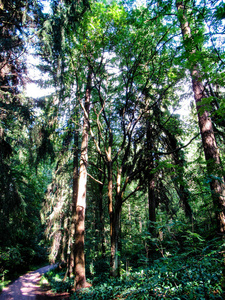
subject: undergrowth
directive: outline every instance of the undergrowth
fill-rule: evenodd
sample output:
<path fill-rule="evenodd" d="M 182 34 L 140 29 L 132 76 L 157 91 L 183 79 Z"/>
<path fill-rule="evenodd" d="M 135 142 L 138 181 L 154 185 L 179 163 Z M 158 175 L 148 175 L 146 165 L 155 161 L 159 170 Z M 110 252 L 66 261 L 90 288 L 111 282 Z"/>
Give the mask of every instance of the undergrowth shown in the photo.
<path fill-rule="evenodd" d="M 197 246 L 192 246 L 183 253 L 173 255 L 169 254 L 156 260 L 152 263 L 146 264 L 134 269 L 130 268 L 129 271 L 121 270 L 121 274 L 120 278 L 110 278 L 108 273 L 100 273 L 92 275 L 88 278 L 88 282 L 92 283 L 92 287 L 88 289 L 84 289 L 78 293 L 72 294 L 70 299 L 75 300 L 84 299 L 82 300 L 94 299 L 98 300 L 123 299 L 129 300 L 158 299 L 179 299 L 186 300 L 195 299 L 199 300 L 204 299 L 224 299 L 221 286 L 222 278 L 222 261 L 221 252 L 222 246 L 218 247 L 218 243 L 208 243 L 204 242 Z M 70 291 L 73 284 L 73 278 L 64 282 L 63 283 L 64 271 L 54 270 L 46 274 L 44 278 L 48 280 L 54 292 Z"/>

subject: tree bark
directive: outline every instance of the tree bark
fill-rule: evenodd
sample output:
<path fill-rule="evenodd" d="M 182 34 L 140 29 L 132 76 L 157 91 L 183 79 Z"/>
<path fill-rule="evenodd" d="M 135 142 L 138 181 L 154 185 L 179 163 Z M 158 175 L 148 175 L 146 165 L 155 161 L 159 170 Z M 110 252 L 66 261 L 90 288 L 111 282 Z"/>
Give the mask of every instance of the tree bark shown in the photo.
<path fill-rule="evenodd" d="M 105 239 L 105 231 L 104 224 L 103 207 L 103 189 L 104 185 L 99 184 L 99 204 L 98 202 L 99 210 L 99 224 L 100 230 L 101 248 L 102 256 L 104 259 L 106 254 Z"/>
<path fill-rule="evenodd" d="M 110 275 L 113 276 L 114 276 L 114 267 L 115 253 L 116 249 L 115 249 L 114 230 L 114 220 L 113 201 L 113 180 L 112 167 L 112 163 L 110 160 L 108 163 L 108 209 L 110 221 L 110 238 L 111 246 L 110 265 Z"/>
<path fill-rule="evenodd" d="M 106 250 L 105 229 L 104 223 L 103 202 L 103 191 L 106 178 L 106 166 L 99 152 L 98 151 L 97 167 L 99 171 L 98 176 L 98 178 L 99 182 L 97 192 L 98 190 L 98 196 L 96 200 L 96 208 L 100 209 L 98 214 L 97 212 L 96 228 L 98 232 L 98 240 L 102 241 L 98 244 L 97 252 L 98 251 L 100 251 L 102 255 L 103 260 L 104 259 L 106 254 Z M 101 146 L 101 139 L 99 135 L 98 137 L 98 143 L 99 149 Z"/>
<path fill-rule="evenodd" d="M 76 208 L 75 245 L 75 283 L 74 285 L 76 290 L 89 286 L 86 281 L 85 264 L 84 245 L 85 223 L 86 196 L 87 182 L 87 172 L 88 150 L 88 143 L 89 121 L 88 119 L 89 115 L 90 100 L 91 88 L 91 76 L 92 76 L 90 68 L 89 68 L 88 72 L 85 98 L 84 111 L 84 116 L 82 138 L 81 149 L 80 166 L 79 181 Z"/>
<path fill-rule="evenodd" d="M 152 129 L 149 121 L 147 117 L 146 124 L 146 130 L 147 146 L 147 150 L 148 168 L 147 172 L 148 196 L 148 200 L 149 220 L 149 231 L 154 237 L 156 234 L 155 230 L 156 214 L 156 206 L 155 187 L 155 183 L 154 174 L 150 172 L 153 170 L 154 166 L 153 148 L 154 148 L 153 144 Z"/>
<path fill-rule="evenodd" d="M 223 177 L 221 175 L 221 166 L 220 159 L 219 150 L 217 146 L 214 134 L 212 122 L 208 111 L 204 110 L 204 105 L 203 107 L 201 103 L 202 99 L 207 97 L 202 81 L 202 78 L 200 73 L 199 68 L 197 63 L 193 63 L 191 67 L 189 68 L 191 73 L 192 84 L 198 117 L 199 126 L 204 150 L 205 157 L 207 165 L 208 176 L 210 177 L 210 185 L 212 196 L 213 201 L 215 208 L 217 223 L 217 229 L 219 233 L 224 234 L 225 232 L 225 189 Z M 178 1 L 176 3 L 180 21 L 183 40 L 186 42 L 189 40 L 192 42 L 192 35 L 190 26 L 188 21 L 187 21 L 185 8 L 184 1 Z M 185 46 L 186 53 L 190 55 L 190 56 L 195 54 L 196 50 L 193 46 L 191 47 L 187 47 L 187 42 Z"/>
<path fill-rule="evenodd" d="M 110 237 L 111 245 L 110 266 L 110 276 L 115 277 L 119 276 L 119 267 L 118 250 L 119 232 L 120 226 L 120 222 L 121 204 L 119 207 L 118 202 L 118 200 L 117 195 L 118 197 L 119 180 L 117 175 L 117 188 L 115 202 L 115 209 L 113 209 L 113 174 L 111 156 L 112 140 L 112 136 L 110 133 L 108 152 L 108 158 L 107 156 L 108 164 L 108 208 L 110 220 Z"/>
<path fill-rule="evenodd" d="M 120 229 L 120 223 L 122 202 L 118 199 L 118 203 L 116 204 L 113 221 L 112 224 L 111 246 L 111 264 L 110 262 L 111 267 L 110 274 L 114 277 L 118 277 L 120 274 L 120 270 L 119 253 L 119 249 Z"/>
<path fill-rule="evenodd" d="M 85 207 L 83 206 L 77 206 L 76 211 L 76 222 L 75 243 L 75 289 L 77 290 L 86 286 L 86 278 L 85 265 L 84 244 L 85 223 Z"/>
<path fill-rule="evenodd" d="M 112 212 L 111 210 L 110 227 L 111 247 L 110 268 L 110 275 L 114 277 L 118 277 L 120 274 L 119 250 L 120 234 L 120 221 L 121 217 L 122 201 L 120 188 L 121 180 L 121 170 L 118 170 L 117 175 L 117 188 L 115 198 L 115 208 L 111 207 Z"/>
<path fill-rule="evenodd" d="M 70 278 L 74 274 L 75 274 L 74 266 L 75 258 L 75 246 L 74 248 L 75 242 L 75 236 L 76 216 L 77 199 L 78 191 L 78 180 L 79 176 L 78 167 L 78 132 L 77 128 L 75 128 L 74 135 L 74 140 L 73 161 L 73 184 L 72 205 L 72 216 L 70 232 L 70 248 L 69 259 L 67 269 L 68 267 L 68 277 Z M 77 124 L 74 125 L 77 126 Z"/>

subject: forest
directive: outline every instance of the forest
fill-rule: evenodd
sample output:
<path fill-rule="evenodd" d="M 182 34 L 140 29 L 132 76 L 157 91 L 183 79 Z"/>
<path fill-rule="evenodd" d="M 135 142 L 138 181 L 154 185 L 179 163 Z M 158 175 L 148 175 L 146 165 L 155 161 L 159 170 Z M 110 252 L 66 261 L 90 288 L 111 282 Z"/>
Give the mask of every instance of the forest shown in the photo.
<path fill-rule="evenodd" d="M 0 287 L 35 266 L 57 263 L 58 267 L 43 276 L 42 281 L 47 281 L 54 292 L 68 291 L 72 299 L 225 299 L 225 67 L 225 3 L 221 0 L 16 0 L 0 0 L 0 242 Z M 39 86 L 40 94 L 34 86 Z"/>

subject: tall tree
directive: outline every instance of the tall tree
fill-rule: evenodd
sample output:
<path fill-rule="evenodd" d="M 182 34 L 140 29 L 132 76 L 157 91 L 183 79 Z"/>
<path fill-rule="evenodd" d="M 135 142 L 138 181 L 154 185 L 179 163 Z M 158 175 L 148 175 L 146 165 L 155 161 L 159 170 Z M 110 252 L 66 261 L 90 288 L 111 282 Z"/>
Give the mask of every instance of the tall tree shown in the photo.
<path fill-rule="evenodd" d="M 7 268 L 12 274 L 12 269 L 21 268 L 26 268 L 31 262 L 32 258 L 37 258 L 35 251 L 38 247 L 38 240 L 41 235 L 40 233 L 39 212 L 41 204 L 42 193 L 39 183 L 46 175 L 36 176 L 32 173 L 33 168 L 29 166 L 29 154 L 30 142 L 28 138 L 33 120 L 33 104 L 31 100 L 25 97 L 23 93 L 25 86 L 28 81 L 28 75 L 26 62 L 27 46 L 34 31 L 41 27 L 39 22 L 42 17 L 41 9 L 37 2 L 29 1 L 16 1 L 12 0 L 6 1 L 2 0 L 0 4 L 0 226 L 1 230 L 0 237 L 0 251 L 5 255 L 11 251 L 16 251 L 18 256 L 14 263 L 10 262 Z M 4 268 L 8 261 L 0 260 Z M 43 253 L 40 248 L 40 258 Z M 30 248 L 33 247 L 33 255 Z"/>
<path fill-rule="evenodd" d="M 85 216 L 86 202 L 87 180 L 87 173 L 88 151 L 88 144 L 89 122 L 90 100 L 91 94 L 91 90 L 92 72 L 89 66 L 87 77 L 87 84 L 86 88 L 85 99 L 83 109 L 84 113 L 82 135 L 80 163 L 79 180 L 77 196 L 76 207 L 76 214 L 75 237 L 75 243 L 74 247 L 75 251 L 75 258 L 74 256 L 75 264 L 75 286 L 76 290 L 86 287 L 91 286 L 86 282 L 85 267 L 84 240 L 85 230 Z"/>
<path fill-rule="evenodd" d="M 190 25 L 193 20 L 192 10 L 193 12 L 192 1 L 177 1 L 176 4 L 178 12 L 178 20 L 179 18 L 186 54 L 189 61 L 189 69 L 191 74 L 193 91 L 198 115 L 199 128 L 201 134 L 205 157 L 207 165 L 208 175 L 210 178 L 210 185 L 213 201 L 215 206 L 217 222 L 217 231 L 224 234 L 225 230 L 225 186 L 221 171 L 221 165 L 220 156 L 215 137 L 212 123 L 209 112 L 204 107 L 204 100 L 207 96 L 203 81 L 203 77 L 201 69 L 201 65 L 198 60 L 199 54 L 202 52 L 198 50 L 201 48 L 201 28 L 197 28 L 197 34 L 193 33 Z"/>

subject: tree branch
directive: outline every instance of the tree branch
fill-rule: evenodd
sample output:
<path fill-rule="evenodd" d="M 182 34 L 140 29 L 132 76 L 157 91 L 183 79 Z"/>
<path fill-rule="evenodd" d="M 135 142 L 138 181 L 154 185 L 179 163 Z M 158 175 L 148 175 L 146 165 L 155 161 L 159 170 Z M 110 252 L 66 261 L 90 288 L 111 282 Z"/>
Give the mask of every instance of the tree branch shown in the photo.
<path fill-rule="evenodd" d="M 179 151 L 184 148 L 185 148 L 190 144 L 191 144 L 192 141 L 197 138 L 200 134 L 199 132 L 198 134 L 191 139 L 187 144 L 176 149 L 172 151 L 168 152 L 155 152 L 155 154 L 158 154 L 163 155 L 161 154 L 165 155 L 169 155 Z"/>

